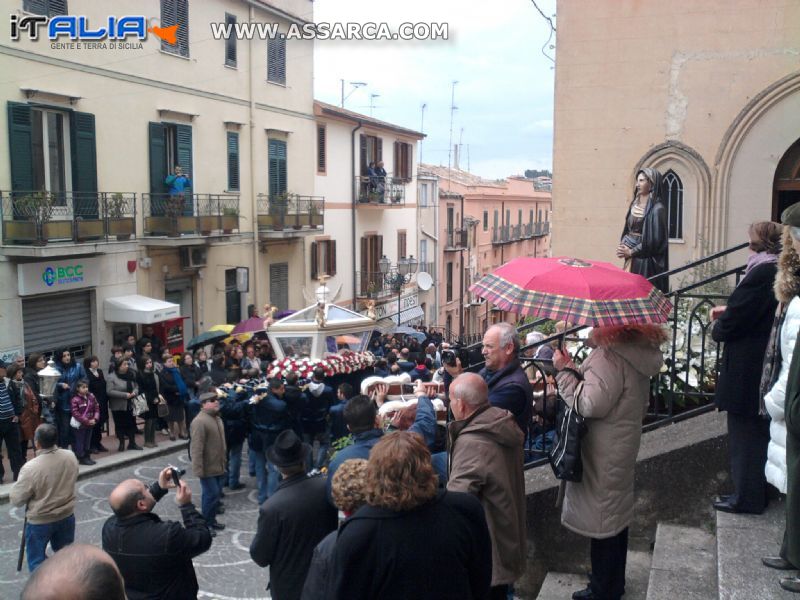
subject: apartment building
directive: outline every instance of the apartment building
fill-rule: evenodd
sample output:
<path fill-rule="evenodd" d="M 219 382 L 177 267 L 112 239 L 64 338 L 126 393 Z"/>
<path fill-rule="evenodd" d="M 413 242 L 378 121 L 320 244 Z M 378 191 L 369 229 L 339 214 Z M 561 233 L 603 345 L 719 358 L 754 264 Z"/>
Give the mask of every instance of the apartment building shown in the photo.
<path fill-rule="evenodd" d="M 325 197 L 325 231 L 306 240 L 308 256 L 308 288 L 324 273 L 329 279 L 327 285 L 339 294 L 336 302 L 364 313 L 373 302 L 377 317 L 405 324 L 421 323 L 424 317 L 416 282 L 416 273 L 431 268 L 419 260 L 417 233 L 417 170 L 415 158 L 417 142 L 425 136 L 416 131 L 316 100 L 314 104 L 317 133 L 317 151 L 316 194 Z M 379 162 L 386 174 L 377 173 Z"/>
<path fill-rule="evenodd" d="M 0 135 L 9 140 L 0 146 L 0 281 L 0 353 L 47 351 L 62 347 L 105 356 L 113 342 L 144 323 L 162 321 L 166 315 L 182 317 L 184 340 L 216 323 L 235 322 L 247 316 L 247 306 L 270 302 L 282 308 L 301 306 L 306 237 L 323 228 L 324 200 L 314 195 L 313 42 L 288 39 L 214 39 L 211 24 L 275 23 L 281 31 L 314 20 L 310 1 L 158 0 L 93 2 L 89 0 L 2 0 L 2 12 L 15 18 L 72 16 L 76 30 L 108 26 L 110 16 L 145 15 L 146 25 L 124 39 L 48 38 L 48 23 L 33 40 L 23 28 L 15 40 L 6 33 L 0 43 L 0 95 L 7 107 L 0 119 Z M 182 193 L 171 193 L 166 181 L 178 165 L 192 182 Z M 143 27 L 173 28 L 175 39 L 164 41 Z M 124 300 L 131 295 L 145 296 L 153 302 Z"/>
<path fill-rule="evenodd" d="M 438 299 L 439 311 L 437 323 L 453 335 L 460 337 L 481 335 L 490 324 L 506 320 L 515 321 L 517 316 L 497 310 L 481 299 L 468 292 L 471 283 L 517 256 L 550 256 L 550 218 L 552 203 L 550 192 L 528 179 L 521 177 L 511 177 L 500 180 L 487 180 L 459 169 L 423 164 L 419 169 L 438 177 L 438 236 L 441 241 L 441 251 L 438 257 L 439 276 Z"/>

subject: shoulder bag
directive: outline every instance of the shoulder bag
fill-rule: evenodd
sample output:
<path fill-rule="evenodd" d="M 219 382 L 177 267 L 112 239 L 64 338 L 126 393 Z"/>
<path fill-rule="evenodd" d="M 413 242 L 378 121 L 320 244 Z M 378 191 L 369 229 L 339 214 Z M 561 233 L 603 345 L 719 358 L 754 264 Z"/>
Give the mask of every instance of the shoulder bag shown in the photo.
<path fill-rule="evenodd" d="M 131 411 L 134 417 L 137 417 L 144 413 L 148 411 L 148 406 L 146 397 L 144 393 L 140 393 L 131 400 Z"/>
<path fill-rule="evenodd" d="M 564 481 L 580 482 L 582 477 L 581 440 L 589 429 L 584 418 L 579 411 L 579 401 L 583 388 L 583 381 L 581 381 L 576 388 L 573 408 L 568 406 L 559 394 L 560 403 L 556 419 L 555 437 L 548 458 L 556 478 Z"/>

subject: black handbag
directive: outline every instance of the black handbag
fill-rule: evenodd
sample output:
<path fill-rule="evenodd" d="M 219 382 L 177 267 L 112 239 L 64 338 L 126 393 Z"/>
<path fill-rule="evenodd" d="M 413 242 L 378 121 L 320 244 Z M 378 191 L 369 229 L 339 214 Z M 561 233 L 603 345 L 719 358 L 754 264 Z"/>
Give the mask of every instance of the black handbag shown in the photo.
<path fill-rule="evenodd" d="M 583 388 L 583 382 L 580 382 L 576 390 L 574 406 L 570 407 L 560 398 L 559 407 L 556 419 L 555 439 L 548 455 L 549 462 L 557 479 L 575 482 L 581 482 L 582 476 L 581 441 L 589 429 L 584 418 L 579 411 L 579 398 Z"/>

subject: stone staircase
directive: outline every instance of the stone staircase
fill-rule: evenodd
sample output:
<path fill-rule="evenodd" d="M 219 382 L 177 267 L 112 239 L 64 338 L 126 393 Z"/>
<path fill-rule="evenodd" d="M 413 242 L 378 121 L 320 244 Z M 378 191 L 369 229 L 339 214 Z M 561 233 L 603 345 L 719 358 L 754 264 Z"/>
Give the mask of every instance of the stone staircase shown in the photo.
<path fill-rule="evenodd" d="M 716 535 L 705 529 L 664 523 L 658 525 L 652 553 L 628 551 L 625 600 L 800 600 L 800 596 L 784 591 L 779 585 L 779 579 L 794 573 L 771 570 L 761 564 L 761 556 L 777 554 L 783 533 L 785 508 L 784 501 L 772 501 L 763 515 L 745 515 L 716 512 Z M 549 572 L 537 596 L 538 600 L 570 600 L 572 592 L 585 588 L 587 575 Z"/>

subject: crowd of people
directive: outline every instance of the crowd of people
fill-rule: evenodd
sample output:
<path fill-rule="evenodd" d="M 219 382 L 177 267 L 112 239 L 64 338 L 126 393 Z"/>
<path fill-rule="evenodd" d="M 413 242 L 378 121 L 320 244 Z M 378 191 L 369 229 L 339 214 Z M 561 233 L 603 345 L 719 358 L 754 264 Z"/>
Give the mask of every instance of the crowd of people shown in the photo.
<path fill-rule="evenodd" d="M 95 356 L 76 364 L 68 351 L 55 354 L 61 376 L 53 403 L 40 401 L 36 375 L 45 359 L 36 354 L 0 373 L 0 433 L 5 440 L 15 481 L 10 501 L 27 507 L 28 589 L 41 587 L 44 568 L 56 579 L 70 577 L 63 548 L 75 541 L 74 488 L 78 464 L 91 464 L 91 453 L 103 450 L 99 433 L 111 416 L 121 449 L 138 449 L 136 416 L 144 420 L 144 445 L 154 445 L 154 431 L 165 430 L 172 439 L 189 437 L 192 474 L 200 480 L 200 511 L 192 503 L 192 491 L 174 467 L 165 468 L 154 483 L 126 479 L 108 496 L 113 515 L 103 527 L 103 554 L 74 547 L 82 565 L 101 571 L 108 599 L 119 582 L 128 598 L 194 598 L 199 590 L 191 558 L 206 552 L 224 526 L 223 487 L 240 490 L 245 443 L 250 474 L 256 481 L 259 516 L 249 553 L 256 565 L 270 568 L 269 590 L 276 600 L 323 598 L 509 598 L 525 569 L 527 546 L 523 459 L 536 424 L 553 418 L 546 405 L 558 385 L 559 397 L 588 420 L 588 432 L 582 443 L 583 479 L 563 484 L 562 525 L 591 540 L 589 583 L 573 599 L 618 599 L 624 595 L 628 531 L 633 518 L 635 463 L 650 395 L 650 379 L 662 369 L 665 332 L 655 324 L 594 328 L 585 344 L 592 352 L 577 366 L 566 349 L 541 344 L 525 358 L 544 362 L 534 370 L 520 362 L 521 341 L 513 324 L 491 325 L 482 339 L 483 369 L 472 374 L 436 332 L 421 329 L 413 335 L 376 335 L 369 344 L 377 377 L 401 376 L 415 384 L 416 407 L 408 420 L 388 422 L 379 415 L 389 387 L 379 383 L 366 396 L 345 380 L 333 386 L 321 368 L 303 382 L 293 373 L 267 380 L 265 371 L 274 357 L 267 342 L 234 343 L 173 357 L 150 331 L 115 348 L 107 375 Z M 786 529 L 780 555 L 763 558 L 767 566 L 788 571 L 800 563 L 797 482 L 798 431 L 795 344 L 800 308 L 800 208 L 784 213 L 783 224 L 757 223 L 749 229 L 751 254 L 744 276 L 725 305 L 712 310 L 714 339 L 725 343 L 716 395 L 718 407 L 728 412 L 733 492 L 714 501 L 718 511 L 760 513 L 767 504 L 767 481 L 787 495 Z M 628 217 L 632 235 L 647 238 L 655 230 L 642 225 L 658 174 L 644 169 Z M 162 521 L 152 509 L 173 488 L 183 522 Z M 427 382 L 440 383 L 450 416 L 445 426 L 438 422 Z M 782 578 L 783 588 L 800 593 L 800 578 Z M 25 464 L 25 449 L 32 440 L 39 454 Z M 541 334 L 531 334 L 525 343 L 542 343 Z M 44 558 L 48 542 L 57 560 Z M 620 248 L 626 260 L 638 256 Z"/>

